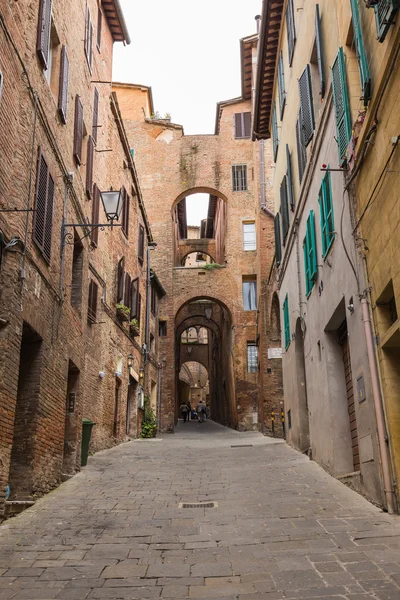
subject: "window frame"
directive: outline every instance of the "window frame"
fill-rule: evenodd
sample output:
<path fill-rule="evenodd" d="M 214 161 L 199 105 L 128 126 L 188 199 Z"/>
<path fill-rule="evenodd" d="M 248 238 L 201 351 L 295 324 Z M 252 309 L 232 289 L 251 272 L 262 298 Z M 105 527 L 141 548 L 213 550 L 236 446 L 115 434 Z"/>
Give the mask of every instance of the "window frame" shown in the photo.
<path fill-rule="evenodd" d="M 255 221 L 242 221 L 243 244 L 243 250 L 247 252 L 248 251 L 252 251 L 257 250 L 257 240 L 256 229 L 256 225 Z M 248 248 L 246 247 L 246 243 L 245 234 L 246 234 L 245 230 L 245 226 L 249 226 L 250 225 L 254 226 L 253 227 L 254 233 L 254 241 L 253 243 L 254 247 Z"/>
<path fill-rule="evenodd" d="M 96 46 L 99 53 L 101 52 L 102 31 L 102 27 L 103 15 L 99 4 L 98 8 L 97 27 Z"/>
<path fill-rule="evenodd" d="M 98 299 L 98 291 L 99 287 L 97 283 L 91 278 L 89 282 L 88 299 L 88 303 L 87 320 L 90 325 L 95 324 L 97 319 Z"/>
<path fill-rule="evenodd" d="M 247 180 L 247 164 L 233 164 L 232 167 L 232 192 L 241 192 L 248 191 Z"/>
<path fill-rule="evenodd" d="M 251 111 L 246 111 L 244 112 L 234 114 L 234 135 L 235 139 L 249 139 L 251 136 Z M 248 130 L 248 135 L 246 135 L 246 116 L 244 115 L 249 115 Z M 240 117 L 240 131 L 241 135 L 238 135 L 238 117 Z"/>
<path fill-rule="evenodd" d="M 285 246 L 287 237 L 289 230 L 290 226 L 289 209 L 288 203 L 287 182 L 287 175 L 284 175 L 280 187 L 280 212 L 282 219 L 282 245 Z"/>
<path fill-rule="evenodd" d="M 89 5 L 86 3 L 85 31 L 84 44 L 84 48 L 87 64 L 89 68 L 90 74 L 92 74 L 93 66 L 93 25 L 91 19 L 91 14 Z"/>
<path fill-rule="evenodd" d="M 296 123 L 296 142 L 297 150 L 298 168 L 299 182 L 301 186 L 303 178 L 307 165 L 307 152 L 305 146 L 303 145 L 301 127 L 302 129 L 301 120 L 301 111 L 299 111 L 298 116 Z"/>
<path fill-rule="evenodd" d="M 258 301 L 257 294 L 257 276 L 256 275 L 252 276 L 242 276 L 242 293 L 243 311 L 252 311 L 257 310 L 257 299 Z M 249 284 L 254 284 L 254 299 L 255 301 L 253 306 L 251 301 L 252 297 L 250 287 L 248 291 L 248 297 L 249 301 L 248 304 L 249 308 L 246 308 L 245 294 L 247 294 L 245 291 L 245 284 L 251 285 Z"/>
<path fill-rule="evenodd" d="M 167 321 L 165 320 L 159 320 L 159 324 L 158 322 L 159 328 L 159 337 L 167 337 Z"/>
<path fill-rule="evenodd" d="M 247 341 L 247 373 L 257 373 L 258 369 L 258 347 L 256 342 L 252 341 Z"/>
<path fill-rule="evenodd" d="M 334 230 L 334 220 L 333 201 L 331 179 L 330 172 L 328 171 L 323 178 L 318 199 L 320 210 L 320 223 L 321 229 L 322 251 L 323 258 L 326 257 L 335 239 Z"/>
<path fill-rule="evenodd" d="M 151 285 L 151 312 L 153 316 L 156 316 L 157 312 L 157 294 L 155 286 L 152 283 Z"/>
<path fill-rule="evenodd" d="M 381 0 L 380 5 L 374 7 L 375 13 L 375 17 L 377 36 L 378 41 L 381 43 L 385 40 L 385 38 L 390 28 L 394 23 L 396 14 L 400 8 L 400 4 L 399 0 Z M 379 10 L 385 3 L 384 10 L 386 12 L 380 12 Z M 380 17 L 383 15 L 383 18 Z"/>
<path fill-rule="evenodd" d="M 130 202 L 130 198 L 125 187 L 122 185 L 122 199 L 123 203 L 122 207 L 121 224 L 121 230 L 127 239 L 129 238 L 129 230 Z"/>

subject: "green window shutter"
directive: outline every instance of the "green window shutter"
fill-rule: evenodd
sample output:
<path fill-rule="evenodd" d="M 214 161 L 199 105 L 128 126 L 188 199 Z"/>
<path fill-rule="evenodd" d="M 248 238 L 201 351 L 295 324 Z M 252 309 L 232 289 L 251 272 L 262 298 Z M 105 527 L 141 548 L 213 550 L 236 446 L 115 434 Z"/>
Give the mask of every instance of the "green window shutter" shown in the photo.
<path fill-rule="evenodd" d="M 313 137 L 315 125 L 312 93 L 311 78 L 310 66 L 308 63 L 299 79 L 300 105 L 302 139 L 304 147 L 307 147 Z"/>
<path fill-rule="evenodd" d="M 391 25 L 393 25 L 397 11 L 399 10 L 400 4 L 400 0 L 380 0 L 379 4 L 374 7 L 375 13 L 377 36 L 379 42 L 383 42 L 388 32 Z"/>
<path fill-rule="evenodd" d="M 292 176 L 291 161 L 291 157 L 289 149 L 289 147 L 286 143 L 286 149 L 287 171 L 287 185 L 288 199 L 292 212 L 294 209 L 294 198 L 293 187 Z"/>
<path fill-rule="evenodd" d="M 351 136 L 351 119 L 348 95 L 346 76 L 344 55 L 342 46 L 340 47 L 336 58 L 331 68 L 332 76 L 333 95 L 335 108 L 335 115 L 339 156 L 339 162 L 342 166 L 346 159 L 346 152 Z"/>
<path fill-rule="evenodd" d="M 281 50 L 278 66 L 278 90 L 279 100 L 280 114 L 280 118 L 282 121 L 286 101 L 285 80 L 284 73 L 283 54 Z"/>
<path fill-rule="evenodd" d="M 321 216 L 321 225 L 322 243 L 323 257 L 325 257 L 334 239 L 334 220 L 332 196 L 331 177 L 330 172 L 327 172 L 323 180 L 319 196 Z M 323 224 L 322 221 L 322 216 L 323 218 Z"/>
<path fill-rule="evenodd" d="M 326 236 L 326 225 L 325 210 L 322 190 L 323 186 L 322 185 L 319 193 L 318 200 L 320 211 L 320 223 L 321 231 L 322 247 L 322 251 L 324 257 L 326 254 L 327 249 Z"/>
<path fill-rule="evenodd" d="M 371 96 L 371 80 L 367 58 L 364 45 L 359 11 L 358 0 L 350 0 L 352 13 L 352 18 L 354 33 L 354 38 L 361 83 L 362 95 L 364 106 L 367 106 Z"/>
<path fill-rule="evenodd" d="M 301 116 L 299 112 L 298 118 L 296 124 L 296 136 L 297 154 L 298 162 L 299 180 L 301 184 L 307 162 L 307 156 L 306 149 L 303 144 L 302 140 L 301 123 Z"/>
<path fill-rule="evenodd" d="M 282 231 L 283 245 L 285 245 L 287 236 L 289 229 L 289 211 L 288 207 L 287 184 L 287 178 L 285 174 L 281 183 L 280 190 L 280 211 L 282 218 Z"/>
<path fill-rule="evenodd" d="M 314 211 L 311 209 L 306 226 L 306 234 L 303 243 L 305 270 L 306 288 L 306 296 L 308 297 L 312 289 L 318 273 L 316 248 L 315 227 Z"/>
<path fill-rule="evenodd" d="M 289 312 L 288 299 L 288 295 L 287 293 L 283 304 L 284 322 L 284 336 L 285 350 L 287 350 L 290 344 L 290 325 Z"/>
<path fill-rule="evenodd" d="M 272 125 L 273 147 L 273 157 L 275 162 L 276 162 L 279 144 L 278 135 L 277 117 L 276 110 L 276 105 L 274 104 L 272 119 Z"/>
<path fill-rule="evenodd" d="M 294 49 L 296 38 L 293 0 L 289 0 L 288 3 L 286 13 L 286 24 L 287 34 L 288 48 L 289 66 L 293 65 L 292 64 Z"/>
<path fill-rule="evenodd" d="M 317 53 L 318 67 L 320 79 L 320 94 L 321 98 L 324 98 L 325 92 L 325 86 L 324 63 L 323 45 L 322 32 L 320 18 L 319 10 L 319 6 L 317 3 L 316 8 L 316 17 L 315 21 L 316 37 L 316 47 Z"/>
<path fill-rule="evenodd" d="M 311 281 L 309 269 L 308 251 L 307 248 L 307 235 L 304 239 L 303 243 L 304 263 L 305 274 L 306 294 L 307 298 L 311 290 L 312 286 L 310 288 L 310 281 Z"/>
<path fill-rule="evenodd" d="M 281 239 L 280 222 L 280 218 L 279 213 L 277 213 L 274 220 L 275 245 L 275 249 L 276 263 L 278 267 L 281 263 L 282 254 L 281 245 Z"/>

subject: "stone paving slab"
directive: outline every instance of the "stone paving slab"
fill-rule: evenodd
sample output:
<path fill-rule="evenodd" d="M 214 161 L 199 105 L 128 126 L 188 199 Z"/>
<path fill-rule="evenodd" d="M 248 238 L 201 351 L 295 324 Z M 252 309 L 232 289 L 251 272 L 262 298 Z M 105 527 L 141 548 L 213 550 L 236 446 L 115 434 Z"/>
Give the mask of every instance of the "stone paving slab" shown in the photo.
<path fill-rule="evenodd" d="M 138 599 L 269 600 L 400 600 L 400 517 L 386 514 L 330 476 L 318 466 L 280 441 L 267 438 L 257 433 L 238 433 L 207 421 L 201 429 L 194 423 L 180 424 L 176 434 L 149 441 L 133 441 L 91 457 L 88 466 L 25 512 L 0 526 L 0 600 L 134 600 Z M 217 501 L 216 508 L 179 508 L 180 502 Z"/>

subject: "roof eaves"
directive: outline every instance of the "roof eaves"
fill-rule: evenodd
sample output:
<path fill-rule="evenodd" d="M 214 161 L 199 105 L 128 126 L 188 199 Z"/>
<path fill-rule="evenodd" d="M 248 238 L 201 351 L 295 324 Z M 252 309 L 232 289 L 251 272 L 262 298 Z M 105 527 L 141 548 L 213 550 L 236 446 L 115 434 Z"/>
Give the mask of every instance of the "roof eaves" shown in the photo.
<path fill-rule="evenodd" d="M 109 25 L 112 36 L 114 41 L 121 41 L 128 45 L 131 43 L 130 37 L 121 6 L 120 0 L 102 0 L 102 4 L 105 16 Z"/>

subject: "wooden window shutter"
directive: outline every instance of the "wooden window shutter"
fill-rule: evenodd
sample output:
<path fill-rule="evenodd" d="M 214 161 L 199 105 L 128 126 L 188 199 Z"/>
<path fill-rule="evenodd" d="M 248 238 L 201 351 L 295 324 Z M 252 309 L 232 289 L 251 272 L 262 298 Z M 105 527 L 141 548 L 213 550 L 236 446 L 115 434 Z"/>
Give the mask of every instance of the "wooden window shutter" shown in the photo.
<path fill-rule="evenodd" d="M 244 138 L 250 138 L 251 136 L 251 114 L 250 112 L 247 112 L 243 113 L 243 120 Z"/>
<path fill-rule="evenodd" d="M 90 72 L 92 72 L 92 65 L 93 43 L 93 26 L 91 20 L 91 16 L 89 7 L 87 4 L 86 9 L 85 34 L 85 51 L 86 57 Z"/>
<path fill-rule="evenodd" d="M 320 94 L 321 98 L 324 98 L 325 92 L 325 84 L 324 65 L 324 61 L 323 42 L 321 25 L 319 9 L 319 4 L 316 4 L 315 28 L 316 32 L 316 45 L 318 66 L 320 81 Z"/>
<path fill-rule="evenodd" d="M 337 137 L 339 156 L 339 162 L 341 166 L 346 160 L 346 153 L 351 135 L 351 120 L 346 77 L 344 54 L 341 46 L 331 69 L 332 75 L 333 98 L 334 100 Z"/>
<path fill-rule="evenodd" d="M 280 118 L 282 121 L 286 100 L 285 82 L 284 71 L 283 54 L 281 50 L 278 66 L 278 91 L 280 111 Z"/>
<path fill-rule="evenodd" d="M 92 133 L 92 137 L 95 143 L 97 144 L 98 136 L 98 124 L 99 102 L 99 93 L 96 87 L 94 91 L 93 112 Z"/>
<path fill-rule="evenodd" d="M 129 212 L 130 208 L 129 203 L 130 203 L 130 199 L 125 188 L 126 187 L 122 187 L 122 197 L 123 205 L 122 209 L 121 228 L 126 237 L 128 237 L 129 229 Z"/>
<path fill-rule="evenodd" d="M 288 177 L 284 176 L 281 183 L 280 190 L 280 213 L 282 217 L 282 241 L 283 245 L 285 245 L 289 228 L 289 210 L 288 206 L 287 185 L 287 178 Z"/>
<path fill-rule="evenodd" d="M 274 223 L 275 243 L 275 249 L 276 263 L 278 267 L 281 263 L 282 254 L 281 245 L 280 217 L 278 212 L 277 213 L 274 219 Z"/>
<path fill-rule="evenodd" d="M 299 179 L 300 183 L 301 183 L 307 163 L 307 156 L 306 149 L 303 144 L 302 137 L 300 112 L 296 124 L 296 137 L 297 153 L 298 161 Z"/>
<path fill-rule="evenodd" d="M 276 162 L 279 145 L 278 133 L 277 118 L 276 109 L 276 105 L 274 104 L 272 119 L 272 126 L 273 148 L 273 154 L 274 162 Z"/>
<path fill-rule="evenodd" d="M 67 53 L 66 47 L 64 44 L 61 49 L 60 68 L 59 91 L 58 104 L 58 108 L 61 119 L 64 124 L 66 124 L 67 120 L 68 97 L 69 75 L 69 61 Z"/>
<path fill-rule="evenodd" d="M 76 95 L 75 102 L 75 111 L 74 134 L 74 144 L 73 153 L 76 163 L 81 166 L 82 158 L 82 152 L 83 130 L 83 106 L 79 95 Z"/>
<path fill-rule="evenodd" d="M 139 280 L 140 279 L 136 278 L 131 282 L 131 300 L 130 304 L 131 310 L 131 319 L 137 318 L 138 312 L 138 304 L 139 292 L 138 294 L 139 286 Z"/>
<path fill-rule="evenodd" d="M 50 262 L 51 254 L 52 226 L 54 197 L 54 180 L 49 172 L 47 163 L 39 148 L 36 186 L 35 209 L 33 225 L 33 239 L 47 262 Z"/>
<path fill-rule="evenodd" d="M 39 59 L 44 69 L 47 70 L 48 66 L 50 42 L 51 24 L 52 0 L 40 0 L 37 39 L 37 46 L 36 48 Z"/>
<path fill-rule="evenodd" d="M 102 12 L 100 6 L 98 8 L 97 31 L 97 48 L 100 53 L 101 48 L 102 30 Z"/>
<path fill-rule="evenodd" d="M 235 113 L 234 117 L 235 125 L 235 138 L 241 138 L 243 137 L 242 126 L 242 114 L 240 113 Z"/>
<path fill-rule="evenodd" d="M 293 183 L 292 176 L 291 157 L 288 144 L 286 144 L 286 150 L 287 172 L 287 176 L 286 174 L 287 180 L 288 201 L 291 209 L 293 212 L 294 208 L 294 200 Z"/>
<path fill-rule="evenodd" d="M 313 103 L 310 65 L 307 64 L 299 79 L 300 105 L 300 109 L 303 141 L 303 145 L 307 147 L 313 137 L 315 125 Z"/>
<path fill-rule="evenodd" d="M 100 223 L 99 222 L 100 196 L 100 191 L 96 184 L 94 184 L 93 187 L 92 215 L 92 222 L 91 220 L 92 225 Z M 99 228 L 97 227 L 91 230 L 91 242 L 93 246 L 98 247 L 98 236 Z"/>
<path fill-rule="evenodd" d="M 94 155 L 94 142 L 92 136 L 89 136 L 87 144 L 87 148 L 86 171 L 86 193 L 89 199 L 92 195 L 93 181 L 93 177 Z"/>
<path fill-rule="evenodd" d="M 129 274 L 125 273 L 124 291 L 124 295 L 123 304 L 128 307 L 130 307 L 131 299 L 131 278 Z"/>
<path fill-rule="evenodd" d="M 141 310 L 141 306 L 142 300 L 141 295 L 139 292 L 138 294 L 137 309 L 137 313 L 136 317 L 140 324 Z"/>
<path fill-rule="evenodd" d="M 379 4 L 374 7 L 376 23 L 377 35 L 379 42 L 383 42 L 388 32 L 390 27 L 394 24 L 397 11 L 399 10 L 400 4 L 399 0 L 380 0 Z"/>
<path fill-rule="evenodd" d="M 98 285 L 91 279 L 89 284 L 88 305 L 88 312 L 87 316 L 88 322 L 92 324 L 96 322 L 97 316 L 98 289 Z"/>
<path fill-rule="evenodd" d="M 144 259 L 144 228 L 140 223 L 139 225 L 139 229 L 138 248 L 138 258 L 141 263 L 143 263 Z"/>
<path fill-rule="evenodd" d="M 125 261 L 125 257 L 122 257 L 118 263 L 117 272 L 117 304 L 123 303 L 124 295 L 124 281 Z"/>
<path fill-rule="evenodd" d="M 293 0 L 289 0 L 286 11 L 286 22 L 287 36 L 288 46 L 289 66 L 293 65 L 292 64 L 294 49 L 296 38 Z"/>
<path fill-rule="evenodd" d="M 371 96 L 371 79 L 364 43 L 359 11 L 358 0 L 350 0 L 352 15 L 352 19 L 354 34 L 354 39 L 360 76 L 362 95 L 364 106 L 367 106 Z"/>

